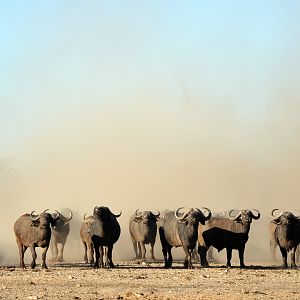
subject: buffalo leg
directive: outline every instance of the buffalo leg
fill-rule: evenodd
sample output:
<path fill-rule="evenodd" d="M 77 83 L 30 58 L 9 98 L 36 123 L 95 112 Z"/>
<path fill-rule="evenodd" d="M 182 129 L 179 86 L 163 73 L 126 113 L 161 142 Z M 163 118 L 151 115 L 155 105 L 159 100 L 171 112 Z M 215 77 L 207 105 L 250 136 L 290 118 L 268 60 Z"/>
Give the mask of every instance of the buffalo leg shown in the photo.
<path fill-rule="evenodd" d="M 107 255 L 108 267 L 113 268 L 115 267 L 112 260 L 112 255 L 113 245 L 109 245 L 108 247 L 107 245 Z"/>
<path fill-rule="evenodd" d="M 146 256 L 146 251 L 145 244 L 142 242 L 140 242 L 141 253 L 141 257 L 142 261 L 145 261 L 146 257 L 145 254 Z"/>
<path fill-rule="evenodd" d="M 137 246 L 138 242 L 134 240 L 132 236 L 131 237 L 132 243 L 136 258 L 137 260 L 138 258 L 138 250 Z"/>
<path fill-rule="evenodd" d="M 293 247 L 292 251 L 291 252 L 291 268 L 296 269 L 297 269 L 297 267 L 295 261 L 296 247 Z"/>
<path fill-rule="evenodd" d="M 58 252 L 58 259 L 56 259 L 60 262 L 63 262 L 64 260 L 63 256 L 64 248 L 65 244 L 63 243 L 61 243 L 61 246 L 59 251 Z"/>
<path fill-rule="evenodd" d="M 201 268 L 202 267 L 209 267 L 209 265 L 207 259 L 207 254 L 208 248 L 205 246 L 200 246 L 199 244 L 198 249 L 198 253 L 200 257 Z"/>
<path fill-rule="evenodd" d="M 33 270 L 36 266 L 36 260 L 37 256 L 34 245 L 31 245 L 29 246 L 32 254 L 32 258 L 31 267 Z"/>
<path fill-rule="evenodd" d="M 166 266 L 167 268 L 171 268 L 173 260 L 171 250 L 172 250 L 172 246 L 168 245 L 167 248 L 167 253 L 168 257 Z"/>
<path fill-rule="evenodd" d="M 300 247 L 298 244 L 296 251 L 296 260 L 299 264 L 300 251 Z"/>
<path fill-rule="evenodd" d="M 42 268 L 44 269 L 48 269 L 48 268 L 46 264 L 46 255 L 49 247 L 48 246 L 44 248 L 43 247 L 42 254 Z"/>
<path fill-rule="evenodd" d="M 151 243 L 150 254 L 151 252 L 151 259 L 155 260 L 154 251 L 154 243 Z"/>
<path fill-rule="evenodd" d="M 240 262 L 240 268 L 245 268 L 244 259 L 244 254 L 245 246 L 242 246 L 242 247 L 238 249 Z"/>
<path fill-rule="evenodd" d="M 23 245 L 17 241 L 17 243 L 19 250 L 20 266 L 20 268 L 25 269 L 26 267 L 25 268 L 24 258 L 24 254 L 27 248 L 27 247 Z"/>
<path fill-rule="evenodd" d="M 231 263 L 232 253 L 232 249 L 230 248 L 226 248 L 227 254 L 227 267 L 231 267 Z"/>
<path fill-rule="evenodd" d="M 89 256 L 89 263 L 92 264 L 94 263 L 94 248 L 92 243 L 91 243 L 87 245 Z"/>
<path fill-rule="evenodd" d="M 95 262 L 93 267 L 95 268 L 99 268 L 99 263 L 100 253 L 100 249 L 99 251 L 100 246 L 98 245 L 94 245 L 95 255 Z"/>
<path fill-rule="evenodd" d="M 193 249 L 188 249 L 187 247 L 183 246 L 184 252 L 185 252 L 185 256 L 184 267 L 190 269 L 192 268 L 192 264 L 191 257 Z"/>
<path fill-rule="evenodd" d="M 103 246 L 100 246 L 99 248 L 100 254 L 99 261 L 100 259 L 99 264 L 100 268 L 104 268 L 104 264 L 103 260 L 104 252 Z"/>
<path fill-rule="evenodd" d="M 285 248 L 281 247 L 280 246 L 280 250 L 282 255 L 283 264 L 283 268 L 287 268 L 287 252 Z"/>
<path fill-rule="evenodd" d="M 84 263 L 88 263 L 87 250 L 87 245 L 84 241 L 83 245 L 84 247 L 84 258 L 83 259 Z"/>

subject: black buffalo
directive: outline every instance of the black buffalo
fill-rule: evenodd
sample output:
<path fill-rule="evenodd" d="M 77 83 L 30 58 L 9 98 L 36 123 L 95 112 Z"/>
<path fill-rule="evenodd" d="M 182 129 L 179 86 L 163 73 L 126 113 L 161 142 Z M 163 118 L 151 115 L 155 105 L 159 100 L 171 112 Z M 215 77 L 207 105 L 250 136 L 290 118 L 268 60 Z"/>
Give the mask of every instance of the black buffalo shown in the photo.
<path fill-rule="evenodd" d="M 244 260 L 244 255 L 245 245 L 248 240 L 250 227 L 252 219 L 257 220 L 260 218 L 260 212 L 256 210 L 257 214 L 255 217 L 251 210 L 241 210 L 235 217 L 231 217 L 231 213 L 235 210 L 231 210 L 228 218 L 222 217 L 212 217 L 204 226 L 200 225 L 199 227 L 198 240 L 199 243 L 198 250 L 202 267 L 209 267 L 206 256 L 209 247 L 212 246 L 220 251 L 226 247 L 227 253 L 227 266 L 231 267 L 232 250 L 235 249 L 239 251 L 240 266 L 241 268 L 245 267 Z"/>
<path fill-rule="evenodd" d="M 271 215 L 275 218 L 270 222 L 276 226 L 275 228 L 273 239 L 274 245 L 278 245 L 282 255 L 283 265 L 284 268 L 287 268 L 287 253 L 291 250 L 291 268 L 297 268 L 295 261 L 295 256 L 297 247 L 300 243 L 300 218 L 295 216 L 292 212 L 281 212 L 278 216 L 274 216 L 274 212 L 279 209 L 273 209 Z"/>
<path fill-rule="evenodd" d="M 108 207 L 99 206 L 94 208 L 93 216 L 95 220 L 91 226 L 90 231 L 91 238 L 94 246 L 95 254 L 95 259 L 94 268 L 99 268 L 99 258 L 100 260 L 100 267 L 104 267 L 103 256 L 105 255 L 104 251 L 106 246 L 107 252 L 107 260 L 108 267 L 114 267 L 112 259 L 112 252 L 114 243 L 116 243 L 120 236 L 121 231 L 120 226 L 117 219 L 121 214 L 116 215 L 112 213 Z"/>
<path fill-rule="evenodd" d="M 63 256 L 65 244 L 70 231 L 70 222 L 73 216 L 73 214 L 71 210 L 69 210 L 69 215 L 70 216 L 66 217 L 60 213 L 60 217 L 59 218 L 56 222 L 56 226 L 52 229 L 52 235 L 50 244 L 50 248 L 52 253 L 52 261 L 56 261 L 60 262 L 64 261 L 64 257 Z"/>
<path fill-rule="evenodd" d="M 198 229 L 199 223 L 204 225 L 206 221 L 210 219 L 211 215 L 210 209 L 204 208 L 208 212 L 208 216 L 204 216 L 201 210 L 197 209 L 198 208 L 185 209 L 185 211 L 179 215 L 179 211 L 183 208 L 180 208 L 175 211 L 170 211 L 166 213 L 160 218 L 159 225 L 159 231 L 162 248 L 165 264 L 165 268 L 171 268 L 173 259 L 171 252 L 172 247 L 183 247 L 185 254 L 185 260 L 184 264 L 185 268 L 192 268 L 192 263 L 191 256 L 196 244 L 198 235 Z"/>
<path fill-rule="evenodd" d="M 83 221 L 80 230 L 80 234 L 81 240 L 83 244 L 84 248 L 84 262 L 87 263 L 94 264 L 94 248 L 92 240 L 90 233 L 90 229 L 95 220 L 93 216 L 86 217 L 86 213 L 83 218 Z"/>
<path fill-rule="evenodd" d="M 55 218 L 46 210 L 38 215 L 34 215 L 34 211 L 29 214 L 25 214 L 18 218 L 14 224 L 14 230 L 17 244 L 19 249 L 20 263 L 20 267 L 24 269 L 25 268 L 24 259 L 24 254 L 28 247 L 30 248 L 32 254 L 32 258 L 31 267 L 33 270 L 36 266 L 36 261 L 37 255 L 35 249 L 37 247 L 43 248 L 42 257 L 42 268 L 47 268 L 46 261 L 46 254 L 49 247 L 51 236 L 51 226 L 55 228 L 56 222 L 59 218 L 59 212 Z"/>
<path fill-rule="evenodd" d="M 137 210 L 134 215 L 130 218 L 129 225 L 129 229 L 136 257 L 136 259 L 140 259 L 145 260 L 145 256 L 146 252 L 145 244 L 150 244 L 151 248 L 150 252 L 152 257 L 150 258 L 155 259 L 154 254 L 154 247 L 156 238 L 157 230 L 157 223 L 160 213 L 155 215 L 150 211 L 146 211 L 140 212 Z"/>

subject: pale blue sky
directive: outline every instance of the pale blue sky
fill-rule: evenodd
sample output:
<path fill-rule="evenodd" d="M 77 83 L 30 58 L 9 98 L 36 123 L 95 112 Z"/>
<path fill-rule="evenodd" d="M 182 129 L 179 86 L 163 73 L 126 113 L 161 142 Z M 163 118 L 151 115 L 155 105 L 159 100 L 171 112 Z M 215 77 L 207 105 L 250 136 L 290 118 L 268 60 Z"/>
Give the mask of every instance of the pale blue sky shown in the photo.
<path fill-rule="evenodd" d="M 148 101 L 153 101 L 166 110 L 182 110 L 182 102 L 201 102 L 201 106 L 212 105 L 217 111 L 229 103 L 237 115 L 260 121 L 267 117 L 270 109 L 276 101 L 282 101 L 281 94 L 285 97 L 287 91 L 294 98 L 299 96 L 300 10 L 300 1 L 7 1 L 0 4 L 0 133 L 1 137 L 0 156 L 7 155 L 7 151 L 45 124 L 49 125 L 62 112 L 79 110 L 85 105 L 93 104 L 96 109 L 108 103 L 115 103 L 114 108 L 130 106 L 143 105 L 143 95 L 148 94 Z"/>

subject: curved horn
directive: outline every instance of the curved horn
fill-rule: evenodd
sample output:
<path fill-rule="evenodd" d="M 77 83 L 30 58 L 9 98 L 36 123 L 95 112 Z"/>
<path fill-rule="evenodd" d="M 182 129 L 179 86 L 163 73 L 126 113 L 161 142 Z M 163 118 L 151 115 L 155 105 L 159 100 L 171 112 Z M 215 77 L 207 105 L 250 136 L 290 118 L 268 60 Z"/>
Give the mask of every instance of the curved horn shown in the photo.
<path fill-rule="evenodd" d="M 185 212 L 180 218 L 178 215 L 179 210 L 180 210 L 185 207 L 181 207 L 177 209 L 175 213 L 175 215 L 176 219 L 181 220 L 183 220 L 191 210 L 190 208 L 187 212 Z"/>
<path fill-rule="evenodd" d="M 122 212 L 121 210 L 120 213 L 116 215 L 116 214 L 111 213 L 113 216 L 117 218 L 121 216 Z"/>
<path fill-rule="evenodd" d="M 274 216 L 274 212 L 277 211 L 279 211 L 279 209 L 273 209 L 271 212 L 271 216 L 275 218 L 279 218 L 277 217 L 281 216 L 282 212 L 277 216 Z"/>
<path fill-rule="evenodd" d="M 40 215 L 35 216 L 37 215 L 34 216 L 33 213 L 36 211 L 32 211 L 30 214 L 30 217 L 32 221 L 37 221 L 40 217 Z"/>
<path fill-rule="evenodd" d="M 251 211 L 252 215 L 252 217 L 254 220 L 258 220 L 260 217 L 260 212 L 256 209 L 252 209 Z M 252 212 L 253 211 L 257 212 L 257 216 L 255 216 Z"/>
<path fill-rule="evenodd" d="M 45 213 L 50 209 L 47 209 L 42 212 Z"/>
<path fill-rule="evenodd" d="M 61 214 L 56 210 L 54 211 L 57 213 L 57 217 L 54 219 L 58 220 L 61 216 Z"/>
<path fill-rule="evenodd" d="M 83 217 L 83 220 L 86 221 L 86 212 Z"/>
<path fill-rule="evenodd" d="M 209 209 L 205 207 L 201 207 L 201 209 L 205 209 L 203 210 L 208 211 L 208 215 L 206 217 L 203 212 L 203 214 L 206 222 L 208 220 L 210 219 L 212 214 L 210 210 L 211 209 Z"/>
<path fill-rule="evenodd" d="M 69 209 L 68 208 L 69 214 L 69 218 L 65 218 L 64 216 L 64 221 L 67 222 L 68 222 L 73 218 L 73 214 L 71 210 Z"/>
<path fill-rule="evenodd" d="M 135 216 L 140 217 L 142 215 L 141 211 L 140 213 L 138 208 L 135 212 Z M 139 215 L 138 213 L 139 211 Z"/>
<path fill-rule="evenodd" d="M 241 212 L 240 210 L 239 213 L 237 215 L 237 216 L 233 217 L 232 218 L 231 213 L 236 210 L 234 209 L 232 210 L 230 210 L 228 214 L 230 219 L 232 220 L 236 220 L 239 216 L 240 218 Z"/>
<path fill-rule="evenodd" d="M 160 211 L 158 211 L 158 214 L 154 214 L 152 213 L 155 218 L 158 218 L 160 215 Z"/>

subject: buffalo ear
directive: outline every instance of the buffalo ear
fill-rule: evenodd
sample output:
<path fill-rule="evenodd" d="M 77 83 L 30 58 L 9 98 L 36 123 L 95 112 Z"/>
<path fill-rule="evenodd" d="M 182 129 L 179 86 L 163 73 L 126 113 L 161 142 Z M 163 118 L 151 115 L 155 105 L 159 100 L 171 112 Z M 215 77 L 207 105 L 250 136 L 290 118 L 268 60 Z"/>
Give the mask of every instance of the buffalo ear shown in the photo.
<path fill-rule="evenodd" d="M 200 223 L 203 225 L 205 225 L 205 219 L 201 218 L 200 219 Z"/>
<path fill-rule="evenodd" d="M 281 222 L 280 218 L 275 218 L 277 219 L 274 219 L 270 222 L 276 224 L 277 225 L 281 224 Z"/>
<path fill-rule="evenodd" d="M 29 225 L 33 226 L 38 227 L 40 222 L 39 219 L 37 220 L 31 220 L 31 224 Z"/>

